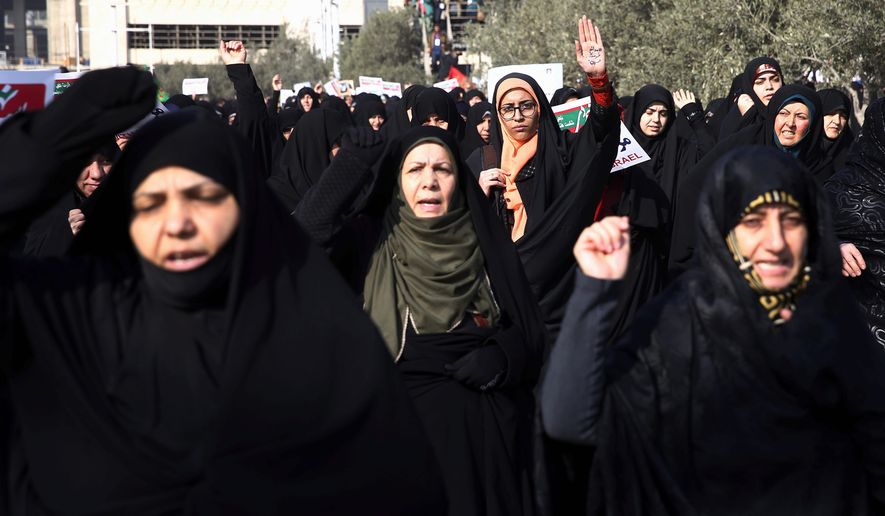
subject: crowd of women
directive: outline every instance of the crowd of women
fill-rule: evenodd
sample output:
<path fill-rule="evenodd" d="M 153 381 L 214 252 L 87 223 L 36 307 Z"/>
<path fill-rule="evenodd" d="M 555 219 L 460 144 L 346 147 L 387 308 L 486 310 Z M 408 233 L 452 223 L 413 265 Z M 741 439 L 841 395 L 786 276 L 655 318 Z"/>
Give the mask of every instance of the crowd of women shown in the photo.
<path fill-rule="evenodd" d="M 235 112 L 176 95 L 158 117 L 153 77 L 132 67 L 88 72 L 45 110 L 13 116 L 0 129 L 0 514 L 82 514 L 537 515 L 884 514 L 885 503 L 885 100 L 870 103 L 856 136 L 849 123 L 858 116 L 844 92 L 790 83 L 772 57 L 751 59 L 726 96 L 703 106 L 692 93 L 649 83 L 630 96 L 615 94 L 599 29 L 585 17 L 579 20 L 574 57 L 588 79 L 585 88 L 557 90 L 552 104 L 591 96 L 589 121 L 575 133 L 561 131 L 546 94 L 531 76 L 511 72 L 484 93 L 411 85 L 400 99 L 363 94 L 344 100 L 305 89 L 280 106 L 278 76 L 267 99 L 254 78 L 242 41 L 221 42 L 219 51 L 237 95 Z M 622 122 L 652 159 L 612 174 Z M 156 119 L 127 134 L 145 116 Z"/>

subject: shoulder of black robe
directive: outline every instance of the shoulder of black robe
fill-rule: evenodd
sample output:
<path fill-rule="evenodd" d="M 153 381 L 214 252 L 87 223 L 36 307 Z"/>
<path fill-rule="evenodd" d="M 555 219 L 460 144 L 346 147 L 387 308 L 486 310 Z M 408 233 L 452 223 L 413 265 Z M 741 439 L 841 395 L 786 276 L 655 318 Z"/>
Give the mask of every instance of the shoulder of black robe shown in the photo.
<path fill-rule="evenodd" d="M 794 512 L 828 514 L 875 514 L 884 495 L 880 465 L 885 456 L 879 446 L 885 411 L 885 357 L 866 332 L 856 304 L 849 299 L 839 278 L 841 264 L 830 223 L 826 197 L 799 162 L 773 149 L 751 148 L 731 153 L 720 161 L 705 189 L 698 219 L 700 261 L 674 285 L 641 311 L 629 333 L 611 351 L 606 368 L 609 384 L 600 425 L 600 440 L 594 460 L 588 514 L 784 514 Z M 797 308 L 790 322 L 776 328 L 739 271 L 725 244 L 725 236 L 739 219 L 742 205 L 771 189 L 788 191 L 802 204 L 809 232 L 808 251 L 811 279 L 808 289 L 797 298 Z M 753 483 L 737 480 L 748 469 L 755 471 Z"/>
<path fill-rule="evenodd" d="M 817 91 L 822 103 L 822 110 L 821 117 L 832 114 L 840 110 L 844 112 L 847 118 L 844 129 L 835 140 L 831 140 L 824 134 L 822 141 L 822 146 L 825 154 L 833 163 L 833 171 L 837 172 L 844 166 L 847 160 L 849 150 L 854 140 L 854 132 L 851 128 L 849 123 L 853 113 L 851 100 L 841 89 L 829 88 Z"/>
<path fill-rule="evenodd" d="M 447 131 L 451 133 L 456 141 L 462 141 L 465 131 L 465 124 L 458 111 L 454 101 L 448 93 L 439 88 L 433 87 L 425 89 L 419 93 L 412 107 L 412 114 L 411 127 L 420 127 L 431 115 L 435 115 L 440 119 L 448 122 Z"/>
<path fill-rule="evenodd" d="M 21 248 L 21 254 L 25 256 L 42 257 L 59 257 L 66 254 L 74 238 L 68 218 L 70 210 L 80 207 L 83 200 L 81 195 L 72 190 L 69 195 L 63 195 L 56 204 L 31 223 L 25 233 L 23 244 Z"/>
<path fill-rule="evenodd" d="M 410 124 L 407 112 L 406 114 L 405 100 L 400 100 L 395 97 L 391 97 L 385 105 L 386 115 L 386 119 L 382 129 L 385 141 L 391 141 L 397 138 L 403 133 L 409 129 Z"/>
<path fill-rule="evenodd" d="M 351 113 L 350 109 L 346 103 L 342 98 L 335 96 L 330 96 L 321 103 L 319 108 L 335 111 L 350 118 Z"/>
<path fill-rule="evenodd" d="M 268 180 L 268 184 L 290 211 L 294 210 L 304 195 L 318 180 L 331 161 L 330 153 L 333 145 L 339 141 L 343 133 L 351 124 L 350 118 L 333 110 L 317 108 L 305 113 L 299 121 L 284 148 L 280 166 L 275 169 Z"/>
<path fill-rule="evenodd" d="M 607 109 L 594 105 L 596 110 L 591 115 L 601 116 L 606 123 L 603 142 L 597 142 L 590 123 L 586 124 L 577 135 L 561 131 L 542 89 L 532 77 L 512 72 L 501 79 L 518 78 L 530 84 L 539 102 L 539 140 L 534 160 L 536 172 L 531 196 L 522 195 L 529 216 L 524 236 L 515 243 L 533 291 L 538 298 L 550 334 L 555 338 L 562 318 L 566 302 L 573 286 L 575 261 L 570 251 L 583 228 L 591 224 L 617 152 L 619 117 L 614 103 Z M 491 142 L 500 160 L 503 142 L 502 129 L 496 115 L 492 119 Z M 493 98 L 498 99 L 497 86 Z"/>
<path fill-rule="evenodd" d="M 466 123 L 464 139 L 461 142 L 460 148 L 461 154 L 465 159 L 471 156 L 474 150 L 487 144 L 485 143 L 477 131 L 477 127 L 487 115 L 491 121 L 495 116 L 495 112 L 493 107 L 489 102 L 482 101 L 476 103 L 469 109 Z"/>
<path fill-rule="evenodd" d="M 28 471 L 27 500 L 38 512 L 125 514 L 394 514 L 443 513 L 445 503 L 435 461 L 412 406 L 376 330 L 323 254 L 286 215 L 253 170 L 247 145 L 231 128 L 198 114 L 182 112 L 158 119 L 134 136 L 106 186 L 106 194 L 94 208 L 94 217 L 75 240 L 75 251 L 83 257 L 63 262 L 5 262 L 0 283 L 0 313 L 6 317 L 1 341 L 8 345 L 14 331 L 30 345 L 34 359 L 9 376 L 12 395 L 18 407 Z M 230 170 L 223 175 L 241 210 L 223 308 L 216 315 L 198 307 L 183 311 L 156 298 L 140 273 L 128 234 L 129 194 L 139 168 L 169 162 L 189 166 L 207 162 Z"/>

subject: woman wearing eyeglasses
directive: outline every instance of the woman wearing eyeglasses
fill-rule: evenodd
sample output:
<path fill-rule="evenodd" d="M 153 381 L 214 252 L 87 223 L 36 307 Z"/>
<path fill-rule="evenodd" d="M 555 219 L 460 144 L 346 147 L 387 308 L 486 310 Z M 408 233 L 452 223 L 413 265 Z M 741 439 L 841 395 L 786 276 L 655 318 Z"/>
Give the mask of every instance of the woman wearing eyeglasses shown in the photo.
<path fill-rule="evenodd" d="M 582 228 L 592 222 L 617 150 L 618 116 L 613 100 L 614 94 L 606 72 L 604 47 L 598 28 L 585 16 L 578 23 L 579 38 L 575 46 L 576 57 L 593 89 L 594 102 L 587 124 L 576 134 L 561 131 L 543 90 L 533 78 L 519 73 L 508 74 L 499 81 L 493 94 L 493 105 L 497 115 L 492 119 L 491 144 L 477 149 L 467 161 L 511 238 L 515 242 L 530 283 L 542 309 L 549 330 L 555 334 L 562 318 L 563 308 L 572 289 L 574 260 L 569 257 L 569 249 Z"/>

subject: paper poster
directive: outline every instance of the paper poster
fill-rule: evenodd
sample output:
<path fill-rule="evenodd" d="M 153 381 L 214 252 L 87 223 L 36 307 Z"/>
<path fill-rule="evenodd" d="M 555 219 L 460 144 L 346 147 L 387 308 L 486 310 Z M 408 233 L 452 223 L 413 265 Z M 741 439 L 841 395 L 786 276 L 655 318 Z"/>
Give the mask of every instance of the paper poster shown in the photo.
<path fill-rule="evenodd" d="M 362 92 L 373 93 L 378 95 L 382 95 L 384 93 L 383 88 L 383 79 L 379 77 L 371 77 L 361 76 L 358 78 L 359 82 L 359 86 L 362 90 Z"/>
<path fill-rule="evenodd" d="M 292 88 L 293 91 L 297 92 L 301 89 L 305 87 L 312 89 L 313 89 L 312 84 L 309 82 L 301 82 L 299 83 L 295 83 Z"/>
<path fill-rule="evenodd" d="M 402 87 L 401 83 L 395 82 L 389 82 L 385 81 L 382 83 L 383 87 L 383 93 L 389 96 L 393 96 L 402 97 Z"/>
<path fill-rule="evenodd" d="M 493 94 L 497 84 L 503 76 L 513 72 L 523 73 L 530 76 L 536 80 L 550 101 L 555 91 L 563 86 L 563 65 L 560 63 L 513 65 L 497 67 L 489 69 L 487 75 L 488 95 L 490 99 Z"/>
<path fill-rule="evenodd" d="M 445 81 L 438 82 L 433 85 L 434 87 L 442 89 L 448 92 L 458 87 L 459 87 L 459 83 L 457 79 L 453 78 Z"/>
<path fill-rule="evenodd" d="M 353 80 L 339 80 L 338 82 L 340 90 L 343 96 L 349 96 L 354 94 L 355 89 Z"/>
<path fill-rule="evenodd" d="M 327 94 L 331 96 L 342 97 L 340 86 L 336 79 L 333 79 L 328 82 L 324 84 L 324 89 Z"/>
<path fill-rule="evenodd" d="M 169 110 L 157 99 L 155 107 L 147 116 L 130 128 L 116 135 L 118 137 L 130 137 L 139 129 L 148 123 L 159 117 L 169 113 Z"/>
<path fill-rule="evenodd" d="M 638 144 L 623 122 L 620 122 L 620 129 L 619 144 L 618 153 L 612 167 L 611 172 L 619 171 L 650 160 L 650 158 L 643 148 Z"/>
<path fill-rule="evenodd" d="M 592 97 L 585 97 L 567 103 L 552 107 L 558 123 L 561 130 L 567 130 L 573 133 L 578 132 L 588 119 L 591 105 L 592 105 Z"/>
<path fill-rule="evenodd" d="M 289 89 L 280 89 L 280 99 L 279 101 L 281 106 L 284 106 L 289 98 L 294 96 L 297 93 L 293 90 Z"/>
<path fill-rule="evenodd" d="M 182 94 L 187 95 L 208 95 L 208 78 L 185 78 L 182 83 Z"/>
<path fill-rule="evenodd" d="M 41 70 L 37 71 L 0 71 L 0 124 L 9 116 L 19 112 L 34 111 L 42 109 L 51 102 L 54 96 L 56 70 Z"/>
<path fill-rule="evenodd" d="M 59 95 L 65 91 L 78 79 L 82 76 L 84 72 L 69 72 L 67 73 L 56 73 L 55 75 L 54 96 Z"/>

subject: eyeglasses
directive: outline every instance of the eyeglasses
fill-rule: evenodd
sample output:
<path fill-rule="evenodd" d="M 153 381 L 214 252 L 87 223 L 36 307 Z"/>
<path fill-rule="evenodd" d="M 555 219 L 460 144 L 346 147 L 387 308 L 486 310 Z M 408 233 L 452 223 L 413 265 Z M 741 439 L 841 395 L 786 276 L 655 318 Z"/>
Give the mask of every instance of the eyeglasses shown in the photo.
<path fill-rule="evenodd" d="M 535 102 L 530 100 L 521 102 L 517 107 L 509 104 L 504 105 L 499 108 L 499 112 L 502 118 L 508 121 L 513 119 L 517 110 L 519 111 L 522 117 L 529 118 L 533 116 L 537 106 Z"/>

